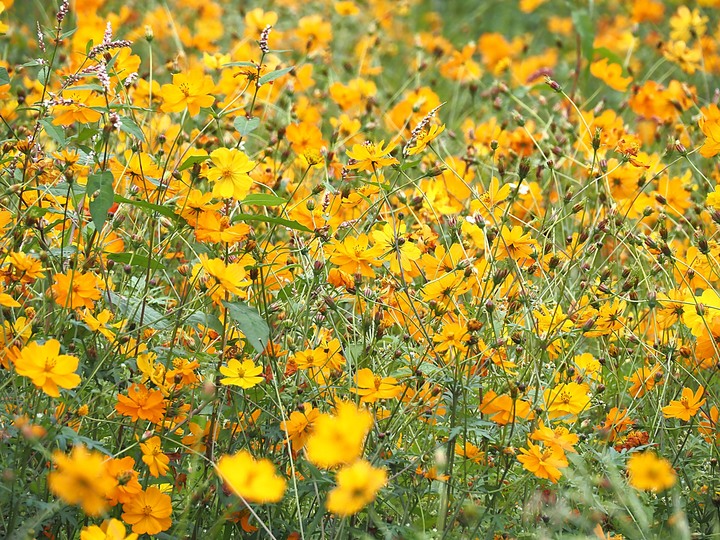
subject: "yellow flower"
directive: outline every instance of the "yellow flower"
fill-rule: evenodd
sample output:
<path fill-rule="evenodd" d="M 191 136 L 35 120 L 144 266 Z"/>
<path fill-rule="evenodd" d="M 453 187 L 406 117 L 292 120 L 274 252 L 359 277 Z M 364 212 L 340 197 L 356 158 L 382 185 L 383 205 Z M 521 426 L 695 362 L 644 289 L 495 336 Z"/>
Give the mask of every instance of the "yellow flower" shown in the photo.
<path fill-rule="evenodd" d="M 496 239 L 497 247 L 495 258 L 499 260 L 511 258 L 521 265 L 529 266 L 533 261 L 533 247 L 537 246 L 537 242 L 533 239 L 529 233 L 524 234 L 521 226 L 514 226 L 511 230 L 503 224 L 500 234 Z"/>
<path fill-rule="evenodd" d="M 114 487 L 115 481 L 108 473 L 105 456 L 95 451 L 88 451 L 84 446 L 74 446 L 69 456 L 60 451 L 54 451 L 53 456 L 54 470 L 48 474 L 48 484 L 50 491 L 68 504 L 80 505 L 85 513 L 90 516 L 97 516 L 103 513 L 108 507 L 108 496 Z"/>
<path fill-rule="evenodd" d="M 385 469 L 375 468 L 368 461 L 361 460 L 342 468 L 337 474 L 337 486 L 329 492 L 326 504 L 327 508 L 331 513 L 341 516 L 349 516 L 355 514 L 374 500 L 377 493 L 387 482 L 387 473 Z"/>
<path fill-rule="evenodd" d="M 347 150 L 346 154 L 352 159 L 348 165 L 348 169 L 355 169 L 363 171 L 374 172 L 378 169 L 386 166 L 399 163 L 397 159 L 388 155 L 395 147 L 389 145 L 384 149 L 384 140 L 377 144 L 367 141 L 363 144 L 354 144 L 351 150 Z"/>
<path fill-rule="evenodd" d="M 662 408 L 663 415 L 667 418 L 678 418 L 688 422 L 697 412 L 706 400 L 701 398 L 704 392 L 703 386 L 700 386 L 695 393 L 689 388 L 683 388 L 680 400 L 672 400 L 669 405 Z"/>
<path fill-rule="evenodd" d="M 245 153 L 236 149 L 220 148 L 213 151 L 210 155 L 213 166 L 206 173 L 208 180 L 214 183 L 212 195 L 219 198 L 232 198 L 239 200 L 245 197 L 249 191 L 253 182 L 251 177 L 247 174 L 255 167 L 256 163 L 250 160 Z"/>
<path fill-rule="evenodd" d="M 142 461 L 148 466 L 150 474 L 154 477 L 162 476 L 165 475 L 168 470 L 169 457 L 164 454 L 161 449 L 160 437 L 156 436 L 149 439 L 144 443 L 140 443 L 140 447 L 143 454 Z"/>
<path fill-rule="evenodd" d="M 306 444 L 308 459 L 317 466 L 323 468 L 329 468 L 354 461 L 361 455 L 365 438 L 373 423 L 372 415 L 366 410 L 359 408 L 351 402 L 339 402 L 336 407 L 336 415 L 321 414 L 316 420 L 314 430 Z"/>
<path fill-rule="evenodd" d="M 290 418 L 280 424 L 280 428 L 286 432 L 291 444 L 293 451 L 296 452 L 303 448 L 309 436 L 313 429 L 315 420 L 321 413 L 309 403 L 304 403 L 300 410 L 294 411 L 290 414 Z"/>
<path fill-rule="evenodd" d="M 263 381 L 264 377 L 260 375 L 263 370 L 263 366 L 255 366 L 253 360 L 247 359 L 241 362 L 236 359 L 231 359 L 228 363 L 228 367 L 220 366 L 220 373 L 226 377 L 220 380 L 221 384 L 226 385 L 240 386 L 245 389 L 252 388 Z"/>
<path fill-rule="evenodd" d="M 202 71 L 196 70 L 186 74 L 180 73 L 173 75 L 173 83 L 163 85 L 161 89 L 161 94 L 163 99 L 162 112 L 178 112 L 187 109 L 192 116 L 197 115 L 202 107 L 211 107 L 216 99 L 211 94 L 214 90 L 215 86 L 210 75 L 203 75 Z"/>
<path fill-rule="evenodd" d="M 679 40 L 688 42 L 692 39 L 701 37 L 705 34 L 708 18 L 704 16 L 696 9 L 691 10 L 683 4 L 671 18 L 669 22 L 671 27 L 670 36 L 671 40 Z"/>
<path fill-rule="evenodd" d="M 616 63 L 609 64 L 608 58 L 602 58 L 601 60 L 594 62 L 590 65 L 590 71 L 593 76 L 605 82 L 608 86 L 617 91 L 624 92 L 632 81 L 632 77 L 622 77 L 622 67 Z"/>
<path fill-rule="evenodd" d="M 439 125 L 433 125 L 428 128 L 423 130 L 413 139 L 411 139 L 405 149 L 405 153 L 408 155 L 416 155 L 423 151 L 427 146 L 430 143 L 440 135 L 445 129 L 445 124 Z"/>
<path fill-rule="evenodd" d="M 217 465 L 217 471 L 223 481 L 227 483 L 231 490 L 248 502 L 261 503 L 270 503 L 279 502 L 283 497 L 286 487 L 286 480 L 280 476 L 276 475 L 274 465 L 267 459 L 255 460 L 249 452 L 243 450 L 234 455 L 225 455 L 221 457 Z"/>
<path fill-rule="evenodd" d="M 717 118 L 706 118 L 704 117 L 699 120 L 699 126 L 706 138 L 700 150 L 700 154 L 704 157 L 708 158 L 713 157 L 719 153 L 720 153 L 720 120 Z"/>
<path fill-rule="evenodd" d="M 380 266 L 382 263 L 382 258 L 383 254 L 382 247 L 378 246 L 369 247 L 369 237 L 365 234 L 361 234 L 356 237 L 351 235 L 346 236 L 344 240 L 336 242 L 330 247 L 331 251 L 329 255 L 330 262 L 337 265 L 339 269 L 349 274 L 360 274 L 366 277 L 374 277 L 375 273 L 372 266 Z"/>
<path fill-rule="evenodd" d="M 68 355 L 60 355 L 60 342 L 54 339 L 50 339 L 41 345 L 36 342 L 29 343 L 20 351 L 20 355 L 15 361 L 16 370 L 18 374 L 30 378 L 35 385 L 40 388 L 50 397 L 60 397 L 59 388 L 70 389 L 80 385 L 81 379 L 75 372 L 79 362 L 78 358 Z"/>
<path fill-rule="evenodd" d="M 123 505 L 123 510 L 122 519 L 127 523 L 131 525 L 134 533 L 141 534 L 146 533 L 150 535 L 155 535 L 170 528 L 172 522 L 171 518 L 172 510 L 171 500 L 170 496 L 162 492 L 158 487 L 150 486 L 147 490 L 138 494 L 132 499 Z"/>
<path fill-rule="evenodd" d="M 361 403 L 374 403 L 379 399 L 388 399 L 397 397 L 402 391 L 402 387 L 397 386 L 397 380 L 392 377 L 383 378 L 375 375 L 369 368 L 363 368 L 357 372 L 355 379 L 358 389 L 351 389 L 351 391 L 359 395 Z"/>
<path fill-rule="evenodd" d="M 701 68 L 702 58 L 702 50 L 698 47 L 689 47 L 685 41 L 672 41 L 666 44 L 663 51 L 664 58 L 676 63 L 686 72 L 691 75 Z"/>
<path fill-rule="evenodd" d="M 126 529 L 124 524 L 120 521 L 114 518 L 109 520 L 105 520 L 101 526 L 93 525 L 84 527 L 80 533 L 80 540 L 135 540 L 139 537 L 137 533 L 126 534 Z"/>
<path fill-rule="evenodd" d="M 562 384 L 553 389 L 547 389 L 544 393 L 544 399 L 548 415 L 551 420 L 558 419 L 565 421 L 573 421 L 577 419 L 577 415 L 588 406 L 590 402 L 590 398 L 587 393 L 587 387 L 573 382 Z"/>
<path fill-rule="evenodd" d="M 246 280 L 246 272 L 243 264 L 239 263 L 231 263 L 226 265 L 220 258 L 210 259 L 201 254 L 200 261 L 200 265 L 193 267 L 193 276 L 195 276 L 201 267 L 208 276 L 214 278 L 215 284 L 209 281 L 205 283 L 213 298 L 219 297 L 224 298 L 226 293 L 238 295 L 243 295 L 243 288 L 249 286 L 250 282 Z"/>
<path fill-rule="evenodd" d="M 103 96 L 93 90 L 71 87 L 64 90 L 62 94 L 63 102 L 53 108 L 53 124 L 68 126 L 74 123 L 83 124 L 88 124 L 99 121 L 103 114 L 95 109 L 107 105 Z"/>
<path fill-rule="evenodd" d="M 646 451 L 645 452 L 635 453 L 629 458 L 627 465 L 627 469 L 630 485 L 638 490 L 663 491 L 673 486 L 676 480 L 676 473 L 668 460 L 657 456 L 653 451 Z"/>
<path fill-rule="evenodd" d="M 560 468 L 564 468 L 568 466 L 568 462 L 561 447 L 556 445 L 544 448 L 528 441 L 528 449 L 520 448 L 521 455 L 517 457 L 518 461 L 522 463 L 524 468 L 534 474 L 539 478 L 548 479 L 555 484 L 562 475 Z"/>

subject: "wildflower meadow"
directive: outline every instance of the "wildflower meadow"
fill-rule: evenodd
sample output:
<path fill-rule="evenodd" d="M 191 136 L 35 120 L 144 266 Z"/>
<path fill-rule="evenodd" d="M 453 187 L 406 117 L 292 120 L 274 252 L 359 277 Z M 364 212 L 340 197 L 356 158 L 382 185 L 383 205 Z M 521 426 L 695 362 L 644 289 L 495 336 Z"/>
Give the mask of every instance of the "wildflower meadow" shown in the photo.
<path fill-rule="evenodd" d="M 366 539 L 705 539 L 720 537 L 720 0 L 0 0 L 0 538 L 65 540 Z"/>

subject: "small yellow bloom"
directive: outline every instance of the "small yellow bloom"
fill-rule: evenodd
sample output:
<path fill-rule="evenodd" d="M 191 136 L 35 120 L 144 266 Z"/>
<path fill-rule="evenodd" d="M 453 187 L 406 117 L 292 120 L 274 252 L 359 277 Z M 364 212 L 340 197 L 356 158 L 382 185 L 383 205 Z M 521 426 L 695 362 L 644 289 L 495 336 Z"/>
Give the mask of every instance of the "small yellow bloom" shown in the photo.
<path fill-rule="evenodd" d="M 36 342 L 28 343 L 20 352 L 20 356 L 15 361 L 16 370 L 18 374 L 30 378 L 35 385 L 40 388 L 50 397 L 60 397 L 59 388 L 70 389 L 80 385 L 81 379 L 75 372 L 78 367 L 79 359 L 73 356 L 60 354 L 60 343 L 53 338 L 41 345 Z"/>
<path fill-rule="evenodd" d="M 676 473 L 672 467 L 671 463 L 667 460 L 657 456 L 653 451 L 644 451 L 646 452 L 634 453 L 629 459 L 627 465 L 627 469 L 630 485 L 638 490 L 663 491 L 673 486 L 676 480 Z"/>
<path fill-rule="evenodd" d="M 220 380 L 221 384 L 226 385 L 240 386 L 245 389 L 251 388 L 262 382 L 265 379 L 260 375 L 263 370 L 263 366 L 255 366 L 253 360 L 247 359 L 241 362 L 236 359 L 231 359 L 227 366 L 220 366 L 220 373 L 226 376 Z"/>
<path fill-rule="evenodd" d="M 220 458 L 217 467 L 217 471 L 223 481 L 227 483 L 231 490 L 248 502 L 261 503 L 272 503 L 279 502 L 283 497 L 286 487 L 286 480 L 275 473 L 275 468 L 271 461 L 265 459 L 255 460 L 249 452 L 243 450 L 234 455 L 225 455 Z"/>
<path fill-rule="evenodd" d="M 383 469 L 373 467 L 370 463 L 364 460 L 360 460 L 349 466 L 342 468 L 337 474 L 337 486 L 329 492 L 326 504 L 327 508 L 331 513 L 341 516 L 349 516 L 355 514 L 375 499 L 377 493 L 387 482 L 387 472 Z"/>

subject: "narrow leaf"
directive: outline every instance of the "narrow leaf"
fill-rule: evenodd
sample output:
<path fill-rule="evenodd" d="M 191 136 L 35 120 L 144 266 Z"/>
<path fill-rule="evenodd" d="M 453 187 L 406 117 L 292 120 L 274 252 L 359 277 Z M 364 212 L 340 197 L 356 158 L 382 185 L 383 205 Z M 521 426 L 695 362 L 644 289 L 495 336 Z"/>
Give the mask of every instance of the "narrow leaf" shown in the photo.
<path fill-rule="evenodd" d="M 260 215 L 243 214 L 235 215 L 235 219 L 239 221 L 257 221 L 278 224 L 296 230 L 306 232 L 314 232 L 305 226 L 295 221 L 277 217 Z"/>
<path fill-rule="evenodd" d="M 271 194 L 257 193 L 248 195 L 245 199 L 240 202 L 244 204 L 260 206 L 279 206 L 287 203 L 286 199 Z"/>
<path fill-rule="evenodd" d="M 143 201 L 128 199 L 119 195 L 115 195 L 115 202 L 128 204 L 153 212 L 157 212 L 160 214 L 173 220 L 177 220 L 178 217 L 170 207 L 153 204 Z"/>
<path fill-rule="evenodd" d="M 259 79 L 258 84 L 261 85 L 271 82 L 288 73 L 295 67 L 293 66 L 273 71 L 263 76 Z"/>
<path fill-rule="evenodd" d="M 133 253 L 112 253 L 107 255 L 107 258 L 121 264 L 128 264 L 132 266 L 137 266 L 143 268 L 149 267 L 154 270 L 161 270 L 165 267 L 159 262 L 154 259 L 149 259 L 146 256 Z"/>

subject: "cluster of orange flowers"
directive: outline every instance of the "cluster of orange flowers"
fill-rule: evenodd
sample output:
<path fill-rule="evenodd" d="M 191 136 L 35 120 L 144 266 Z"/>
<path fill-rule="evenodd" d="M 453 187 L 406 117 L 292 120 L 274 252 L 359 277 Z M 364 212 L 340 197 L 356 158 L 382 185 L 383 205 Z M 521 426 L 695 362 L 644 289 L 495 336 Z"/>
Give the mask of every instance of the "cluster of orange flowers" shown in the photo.
<path fill-rule="evenodd" d="M 683 458 L 692 459 L 700 508 L 715 500 L 707 466 L 720 450 L 717 368 L 720 360 L 720 188 L 720 110 L 709 81 L 720 72 L 720 3 L 708 0 L 689 6 L 653 0 L 595 2 L 597 11 L 559 14 L 550 0 L 522 0 L 512 5 L 534 20 L 530 33 L 507 35 L 490 28 L 457 45 L 439 12 L 414 22 L 421 0 L 281 2 L 238 12 L 226 1 L 179 0 L 144 10 L 109 0 L 67 0 L 36 29 L 23 27 L 24 6 L 0 0 L 10 17 L 0 28 L 12 45 L 32 34 L 37 48 L 18 49 L 41 60 L 0 61 L 0 117 L 4 126 L 0 208 L 0 371 L 0 436 L 21 450 L 1 462 L 16 477 L 20 466 L 32 467 L 52 498 L 80 509 L 93 522 L 77 528 L 83 540 L 163 534 L 226 530 L 296 538 L 351 527 L 377 534 L 433 512 L 432 525 L 468 538 L 497 523 L 493 504 L 506 497 L 507 534 L 521 533 L 520 502 L 565 495 L 597 457 L 600 493 L 612 478 L 656 504 L 667 504 L 642 493 L 680 489 Z M 587 533 L 622 532 L 634 522 L 595 510 Z M 19 527 L 33 506 L 2 498 L 3 526 Z M 51 514 L 41 525 L 51 538 L 65 523 Z M 371 29 L 346 41 L 350 28 Z M 475 519 L 467 504 L 487 509 Z"/>

